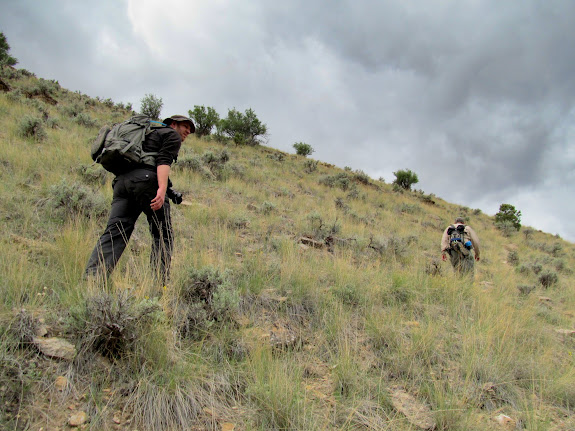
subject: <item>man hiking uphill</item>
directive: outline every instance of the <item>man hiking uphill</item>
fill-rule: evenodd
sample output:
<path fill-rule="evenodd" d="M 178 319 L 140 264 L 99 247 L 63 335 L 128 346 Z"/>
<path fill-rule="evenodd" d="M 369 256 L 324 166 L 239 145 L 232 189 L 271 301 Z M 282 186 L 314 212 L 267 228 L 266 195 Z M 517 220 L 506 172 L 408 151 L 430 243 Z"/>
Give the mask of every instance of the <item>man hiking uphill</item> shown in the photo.
<path fill-rule="evenodd" d="M 473 273 L 474 269 L 474 257 L 478 262 L 480 258 L 480 246 L 478 237 L 472 228 L 464 224 L 464 219 L 460 217 L 455 219 L 454 224 L 447 227 L 443 234 L 441 242 L 442 260 L 446 261 L 446 255 L 449 254 L 452 266 L 456 272 L 464 274 L 467 273 Z"/>
<path fill-rule="evenodd" d="M 153 126 L 141 144 L 144 154 L 153 155 L 151 162 L 134 165 L 127 164 L 125 172 L 114 171 L 116 177 L 113 182 L 113 198 L 108 222 L 89 259 L 85 272 L 89 276 L 106 277 L 112 272 L 126 247 L 138 218 L 142 212 L 146 215 L 152 237 L 151 266 L 158 281 L 163 284 L 167 281 L 173 246 L 173 233 L 170 214 L 170 205 L 166 195 L 169 190 L 169 176 L 172 163 L 176 161 L 182 143 L 190 133 L 195 133 L 195 126 L 191 119 L 180 115 L 174 115 Z"/>

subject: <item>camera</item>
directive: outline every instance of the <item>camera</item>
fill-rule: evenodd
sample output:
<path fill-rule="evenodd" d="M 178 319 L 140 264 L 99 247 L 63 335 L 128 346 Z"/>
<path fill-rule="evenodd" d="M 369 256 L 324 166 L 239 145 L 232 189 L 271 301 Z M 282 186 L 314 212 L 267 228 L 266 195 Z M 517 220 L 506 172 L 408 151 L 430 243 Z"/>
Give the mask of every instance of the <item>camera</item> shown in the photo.
<path fill-rule="evenodd" d="M 183 200 L 182 193 L 176 191 L 171 187 L 169 187 L 166 192 L 166 196 L 175 204 L 177 205 L 181 204 Z"/>

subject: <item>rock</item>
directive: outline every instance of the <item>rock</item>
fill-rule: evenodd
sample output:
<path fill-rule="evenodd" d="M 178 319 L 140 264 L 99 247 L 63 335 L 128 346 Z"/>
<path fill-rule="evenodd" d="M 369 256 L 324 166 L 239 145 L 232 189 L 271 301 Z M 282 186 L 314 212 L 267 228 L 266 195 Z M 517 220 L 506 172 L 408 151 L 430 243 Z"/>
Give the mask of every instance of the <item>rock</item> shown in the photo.
<path fill-rule="evenodd" d="M 501 414 L 493 418 L 496 423 L 497 423 L 506 429 L 510 429 L 508 430 L 514 429 L 516 425 L 516 421 L 514 420 L 508 416 L 503 414 Z"/>
<path fill-rule="evenodd" d="M 42 338 L 34 337 L 33 342 L 41 352 L 45 355 L 49 357 L 60 359 L 69 360 L 73 360 L 76 354 L 76 350 L 74 345 L 63 339 L 57 338 Z"/>
<path fill-rule="evenodd" d="M 307 237 L 301 237 L 299 240 L 299 242 L 305 245 L 320 249 L 324 247 L 326 245 L 322 242 L 320 242 Z"/>
<path fill-rule="evenodd" d="M 48 333 L 48 329 L 46 325 L 41 323 L 37 327 L 35 331 L 35 335 L 38 337 L 45 337 Z"/>
<path fill-rule="evenodd" d="M 297 347 L 299 339 L 295 332 L 286 326 L 281 325 L 277 323 L 274 324 L 274 328 L 270 331 L 269 338 L 271 346 L 277 348 L 293 348 Z"/>
<path fill-rule="evenodd" d="M 234 431 L 235 429 L 235 424 L 227 422 L 223 423 L 222 422 L 221 430 L 224 431 Z"/>
<path fill-rule="evenodd" d="M 436 426 L 434 419 L 430 410 L 427 406 L 420 402 L 414 397 L 402 389 L 397 387 L 392 388 L 391 397 L 392 403 L 395 409 L 405 415 L 409 422 L 420 429 L 427 430 L 433 430 Z"/>
<path fill-rule="evenodd" d="M 565 329 L 555 329 L 555 332 L 566 337 L 575 337 L 575 330 Z"/>
<path fill-rule="evenodd" d="M 68 424 L 72 427 L 78 427 L 84 424 L 88 420 L 88 416 L 86 412 L 82 411 L 79 412 L 74 414 L 70 416 L 68 420 Z"/>
<path fill-rule="evenodd" d="M 58 376 L 55 381 L 54 384 L 57 390 L 62 391 L 67 387 L 68 383 L 68 379 L 64 376 Z"/>

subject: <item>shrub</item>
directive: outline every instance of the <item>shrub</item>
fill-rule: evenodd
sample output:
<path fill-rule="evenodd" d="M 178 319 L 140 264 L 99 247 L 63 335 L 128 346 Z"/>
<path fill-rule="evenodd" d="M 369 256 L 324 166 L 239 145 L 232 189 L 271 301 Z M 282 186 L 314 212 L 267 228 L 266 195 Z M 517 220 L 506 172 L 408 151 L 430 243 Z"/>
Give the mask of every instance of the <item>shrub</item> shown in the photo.
<path fill-rule="evenodd" d="M 435 204 L 435 199 L 434 201 L 435 196 L 433 193 L 426 195 L 423 190 L 418 190 L 417 193 L 417 197 L 422 201 L 425 203 L 433 205 Z"/>
<path fill-rule="evenodd" d="M 60 112 L 64 115 L 68 117 L 74 118 L 78 116 L 81 112 L 82 113 L 85 107 L 81 104 L 76 102 L 72 104 L 64 106 L 65 107 L 60 108 Z"/>
<path fill-rule="evenodd" d="M 502 225 L 503 223 L 510 224 L 518 231 L 520 230 L 521 226 L 520 219 L 521 215 L 520 211 L 516 210 L 514 206 L 509 204 L 501 204 L 498 212 L 495 216 L 495 222 L 496 226 Z"/>
<path fill-rule="evenodd" d="M 351 200 L 355 200 L 359 198 L 360 194 L 359 190 L 356 184 L 352 183 L 350 187 L 348 188 L 348 192 L 345 197 Z"/>
<path fill-rule="evenodd" d="M 339 233 L 341 229 L 341 225 L 337 222 L 337 218 L 331 226 L 325 224 L 320 214 L 316 212 L 314 212 L 307 215 L 306 219 L 307 218 L 309 222 L 311 231 L 308 235 L 317 240 L 324 241 L 328 237 L 335 234 Z"/>
<path fill-rule="evenodd" d="M 87 114 L 83 113 L 79 113 L 74 119 L 75 122 L 80 125 L 89 128 L 96 127 L 97 123 L 97 121 L 93 119 Z"/>
<path fill-rule="evenodd" d="M 548 270 L 544 272 L 539 276 L 539 281 L 543 287 L 547 288 L 550 287 L 558 282 L 558 277 L 556 273 Z"/>
<path fill-rule="evenodd" d="M 260 121 L 252 109 L 247 109 L 244 114 L 234 109 L 230 109 L 227 116 L 218 123 L 218 132 L 232 139 L 238 145 L 249 145 L 254 146 L 260 144 L 260 137 L 265 136 L 267 132 L 267 126 Z"/>
<path fill-rule="evenodd" d="M 19 122 L 17 131 L 19 135 L 26 138 L 30 137 L 35 139 L 36 141 L 40 141 L 46 138 L 46 133 L 44 129 L 43 124 L 41 119 L 36 117 L 25 115 Z"/>
<path fill-rule="evenodd" d="M 195 172 L 201 173 L 205 178 L 215 180 L 222 180 L 224 177 L 226 163 L 229 161 L 229 154 L 225 149 L 219 152 L 207 151 L 200 157 L 196 156 L 191 157 L 187 156 L 179 160 L 177 166 L 178 169 L 189 169 Z"/>
<path fill-rule="evenodd" d="M 541 264 L 537 262 L 535 262 L 530 265 L 532 272 L 537 275 L 538 274 L 542 271 L 543 268 Z"/>
<path fill-rule="evenodd" d="M 37 80 L 36 84 L 27 91 L 28 94 L 32 96 L 46 96 L 50 97 L 52 94 L 58 90 L 59 86 L 58 82 L 51 80 L 46 80 L 41 78 Z"/>
<path fill-rule="evenodd" d="M 311 174 L 317 170 L 318 162 L 319 161 L 313 160 L 306 160 L 304 163 L 304 171 Z"/>
<path fill-rule="evenodd" d="M 56 214 L 64 218 L 76 215 L 80 215 L 88 217 L 94 216 L 99 217 L 105 215 L 108 209 L 108 203 L 100 194 L 96 194 L 89 188 L 79 183 L 73 182 L 69 182 L 64 179 L 60 183 L 50 187 L 47 201 L 48 205 L 56 211 Z"/>
<path fill-rule="evenodd" d="M 504 237 L 511 237 L 517 230 L 514 224 L 510 221 L 509 220 L 505 220 L 505 221 L 498 222 L 495 224 L 496 228 L 500 230 Z"/>
<path fill-rule="evenodd" d="M 418 178 L 417 174 L 408 169 L 404 170 L 399 170 L 393 173 L 396 179 L 392 182 L 401 188 L 405 190 L 410 190 L 412 185 L 418 183 Z"/>
<path fill-rule="evenodd" d="M 71 316 L 75 331 L 79 333 L 80 343 L 79 355 L 83 356 L 93 351 L 109 358 L 119 359 L 142 348 L 142 339 L 148 335 L 150 326 L 158 319 L 158 314 L 161 308 L 156 301 L 146 300 L 139 302 L 124 291 L 121 291 L 113 295 L 106 293 L 88 299 L 84 308 L 72 312 Z"/>
<path fill-rule="evenodd" d="M 47 127 L 51 129 L 58 129 L 60 126 L 59 121 L 58 119 L 53 117 L 48 117 L 45 122 L 46 126 Z"/>
<path fill-rule="evenodd" d="M 353 174 L 353 179 L 358 182 L 365 185 L 369 185 L 370 183 L 370 178 L 366 173 L 361 170 L 355 170 Z"/>
<path fill-rule="evenodd" d="M 207 107 L 195 105 L 193 110 L 188 110 L 189 117 L 193 119 L 196 127 L 196 134 L 201 137 L 210 135 L 213 127 L 217 125 L 220 120 L 219 114 L 215 110 L 213 107 Z"/>
<path fill-rule="evenodd" d="M 210 151 L 205 152 L 202 156 L 202 160 L 206 166 L 208 166 L 212 171 L 219 170 L 223 169 L 223 166 L 229 161 L 230 157 L 228 152 L 224 149 L 218 153 L 214 153 Z"/>
<path fill-rule="evenodd" d="M 515 250 L 511 250 L 508 254 L 508 261 L 511 265 L 516 266 L 519 264 L 519 255 L 517 251 Z"/>
<path fill-rule="evenodd" d="M 271 202 L 270 202 L 267 201 L 263 202 L 260 208 L 260 212 L 266 215 L 268 215 L 276 210 L 276 206 L 275 204 Z"/>
<path fill-rule="evenodd" d="M 518 285 L 517 288 L 519 290 L 520 294 L 526 296 L 530 294 L 536 287 L 532 285 Z"/>
<path fill-rule="evenodd" d="M 175 307 L 178 320 L 179 333 L 184 337 L 196 338 L 200 336 L 212 325 L 216 322 L 228 322 L 239 307 L 239 295 L 231 283 L 229 273 L 220 271 L 211 267 L 206 267 L 201 269 L 190 268 L 179 283 L 178 302 Z"/>
<path fill-rule="evenodd" d="M 203 167 L 203 162 L 199 156 L 185 156 L 180 158 L 175 166 L 176 169 L 188 169 L 194 171 L 201 171 Z"/>
<path fill-rule="evenodd" d="M 302 142 L 297 142 L 293 144 L 293 148 L 296 150 L 296 154 L 299 155 L 306 157 L 306 156 L 311 155 L 314 151 L 314 149 L 309 144 Z"/>
<path fill-rule="evenodd" d="M 550 254 L 555 257 L 559 256 L 563 248 L 562 244 L 560 243 L 554 243 L 545 248 L 547 249 L 544 250 L 546 251 Z"/>
<path fill-rule="evenodd" d="M 439 258 L 433 257 L 427 262 L 426 261 L 426 266 L 425 270 L 426 274 L 434 276 L 437 275 L 441 275 L 442 270 L 441 261 Z"/>
<path fill-rule="evenodd" d="M 32 342 L 40 325 L 39 321 L 25 309 L 21 309 L 14 317 L 10 323 L 8 329 L 8 333 L 12 335 L 17 342 L 23 346 L 29 346 Z"/>
<path fill-rule="evenodd" d="M 245 215 L 239 214 L 240 215 L 235 215 L 230 218 L 227 223 L 228 227 L 232 229 L 244 229 L 248 228 L 250 224 L 250 220 Z"/>
<path fill-rule="evenodd" d="M 397 211 L 401 213 L 414 214 L 422 213 L 423 211 L 421 207 L 419 205 L 415 204 L 402 203 L 402 204 L 398 206 Z"/>
<path fill-rule="evenodd" d="M 344 285 L 336 286 L 331 289 L 332 294 L 342 302 L 343 304 L 354 307 L 359 305 L 365 300 L 362 296 L 361 291 L 357 286 L 349 284 Z"/>
<path fill-rule="evenodd" d="M 24 102 L 25 98 L 21 90 L 19 89 L 15 89 L 5 94 L 6 98 L 11 102 L 19 103 Z"/>
<path fill-rule="evenodd" d="M 335 187 L 339 188 L 344 191 L 348 190 L 351 184 L 351 179 L 349 175 L 345 172 L 341 172 L 341 173 L 333 175 L 328 175 L 324 176 L 319 179 L 319 184 L 325 185 L 329 187 Z"/>
<path fill-rule="evenodd" d="M 392 235 L 387 238 L 375 238 L 372 236 L 370 237 L 370 241 L 367 247 L 374 250 L 379 253 L 380 257 L 397 258 L 402 258 L 406 256 L 408 252 L 409 241 L 399 237 Z"/>
<path fill-rule="evenodd" d="M 280 162 L 282 162 L 285 160 L 285 156 L 283 153 L 279 152 L 275 152 L 267 155 L 267 158 Z"/>
<path fill-rule="evenodd" d="M 80 165 L 75 169 L 81 177 L 83 181 L 89 184 L 97 184 L 104 185 L 109 177 L 108 173 L 101 165 L 97 164 L 90 165 Z"/>
<path fill-rule="evenodd" d="M 141 100 L 141 114 L 155 120 L 159 120 L 163 103 L 162 99 L 152 94 L 146 94 Z"/>
<path fill-rule="evenodd" d="M 339 197 L 335 199 L 335 207 L 338 209 L 344 210 L 345 212 L 349 211 L 350 207 L 346 204 L 343 198 Z"/>
<path fill-rule="evenodd" d="M 523 229 L 523 233 L 525 237 L 526 241 L 527 240 L 534 234 L 535 231 L 536 230 L 530 227 L 525 227 L 527 228 Z"/>

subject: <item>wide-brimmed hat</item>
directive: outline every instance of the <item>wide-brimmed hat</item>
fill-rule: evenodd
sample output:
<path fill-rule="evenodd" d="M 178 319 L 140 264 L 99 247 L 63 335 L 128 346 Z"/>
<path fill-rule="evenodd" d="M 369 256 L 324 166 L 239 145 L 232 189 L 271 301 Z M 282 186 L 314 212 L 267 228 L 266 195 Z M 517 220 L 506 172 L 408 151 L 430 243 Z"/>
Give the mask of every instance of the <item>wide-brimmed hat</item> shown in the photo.
<path fill-rule="evenodd" d="M 169 126 L 171 124 L 175 121 L 176 122 L 186 122 L 190 124 L 191 129 L 191 133 L 195 133 L 195 126 L 192 120 L 189 118 L 182 115 L 174 115 L 172 116 L 167 118 L 163 120 L 163 123 Z"/>

